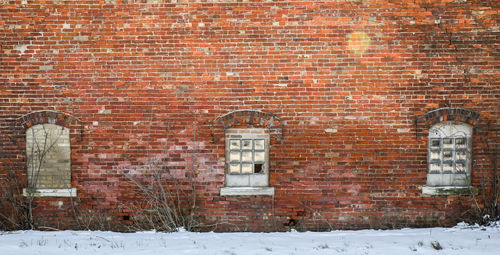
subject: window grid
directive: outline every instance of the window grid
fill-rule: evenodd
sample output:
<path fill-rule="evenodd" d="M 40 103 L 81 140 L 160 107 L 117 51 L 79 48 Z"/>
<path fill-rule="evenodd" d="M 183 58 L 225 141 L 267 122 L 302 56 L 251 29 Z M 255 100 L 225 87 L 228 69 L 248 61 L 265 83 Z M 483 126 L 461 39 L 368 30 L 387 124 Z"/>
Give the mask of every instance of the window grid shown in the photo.
<path fill-rule="evenodd" d="M 463 137 L 455 138 L 450 138 L 446 137 L 444 138 L 431 138 L 430 143 L 430 151 L 429 155 L 430 159 L 430 172 L 439 173 L 465 173 L 468 155 L 467 146 L 467 138 Z"/>
<path fill-rule="evenodd" d="M 229 174 L 248 174 L 265 173 L 265 139 L 245 139 L 230 139 L 230 152 L 229 150 L 230 165 Z"/>

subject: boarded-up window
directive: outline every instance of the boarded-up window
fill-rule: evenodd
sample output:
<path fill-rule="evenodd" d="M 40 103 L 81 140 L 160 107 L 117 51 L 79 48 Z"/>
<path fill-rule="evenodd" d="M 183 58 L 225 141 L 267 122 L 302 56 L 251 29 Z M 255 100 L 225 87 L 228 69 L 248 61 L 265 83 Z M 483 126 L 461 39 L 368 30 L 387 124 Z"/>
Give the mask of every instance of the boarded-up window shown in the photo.
<path fill-rule="evenodd" d="M 71 188 L 71 166 L 70 157 L 71 153 L 69 132 L 68 128 L 52 124 L 38 124 L 27 129 L 26 134 L 26 155 L 28 179 L 28 187 L 34 189 L 66 189 Z"/>

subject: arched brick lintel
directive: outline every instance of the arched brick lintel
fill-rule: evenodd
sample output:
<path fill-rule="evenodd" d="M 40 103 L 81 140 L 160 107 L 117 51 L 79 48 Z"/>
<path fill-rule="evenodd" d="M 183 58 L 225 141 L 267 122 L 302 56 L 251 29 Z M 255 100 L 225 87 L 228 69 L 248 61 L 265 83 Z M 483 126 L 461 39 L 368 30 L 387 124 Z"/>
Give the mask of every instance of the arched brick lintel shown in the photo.
<path fill-rule="evenodd" d="M 221 115 L 214 119 L 212 126 L 212 133 L 214 136 L 218 128 L 224 130 L 230 128 L 238 127 L 247 128 L 265 128 L 269 129 L 271 135 L 277 136 L 277 139 L 281 140 L 283 135 L 284 123 L 279 117 L 274 114 L 253 109 L 246 110 L 237 110 Z"/>
<path fill-rule="evenodd" d="M 78 118 L 70 114 L 58 111 L 52 110 L 44 110 L 40 111 L 31 112 L 22 116 L 17 119 L 18 125 L 22 128 L 21 132 L 35 125 L 42 124 L 54 124 L 68 128 L 76 133 L 80 135 L 81 139 L 83 129 L 83 125 L 82 121 Z"/>
<path fill-rule="evenodd" d="M 429 111 L 422 115 L 416 116 L 415 121 L 416 134 L 416 138 L 420 137 L 424 139 L 428 134 L 429 128 L 435 124 L 445 121 L 457 121 L 469 124 L 473 126 L 473 127 L 477 125 L 480 119 L 480 113 L 467 109 L 463 108 L 449 107 L 444 107 Z"/>
<path fill-rule="evenodd" d="M 429 127 L 440 122 L 447 121 L 458 121 L 469 124 L 475 126 L 479 122 L 480 114 L 474 111 L 463 108 L 458 108 L 446 107 L 444 108 L 439 108 L 428 112 L 423 115 L 423 119 L 428 126 Z"/>

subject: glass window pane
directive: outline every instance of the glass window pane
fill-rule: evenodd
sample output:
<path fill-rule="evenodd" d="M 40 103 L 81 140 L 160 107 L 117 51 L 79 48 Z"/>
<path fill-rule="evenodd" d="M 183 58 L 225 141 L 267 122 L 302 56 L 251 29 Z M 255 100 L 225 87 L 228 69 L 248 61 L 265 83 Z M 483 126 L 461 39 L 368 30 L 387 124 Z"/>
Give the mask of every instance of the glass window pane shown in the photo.
<path fill-rule="evenodd" d="M 453 171 L 453 163 L 443 163 L 443 172 L 444 172 L 451 171 L 449 172 Z"/>
<path fill-rule="evenodd" d="M 245 150 L 252 150 L 252 140 L 242 140 L 242 149 Z"/>
<path fill-rule="evenodd" d="M 240 171 L 244 174 L 249 174 L 253 172 L 252 165 L 254 164 L 242 164 L 242 171 Z"/>
<path fill-rule="evenodd" d="M 432 151 L 430 157 L 431 160 L 439 160 L 440 158 L 440 152 L 438 151 Z"/>
<path fill-rule="evenodd" d="M 434 162 L 436 163 L 431 163 L 430 166 L 430 171 L 436 171 L 440 172 L 441 171 L 440 162 Z"/>
<path fill-rule="evenodd" d="M 449 161 L 453 160 L 453 155 L 452 151 L 444 151 L 443 154 L 443 161 Z"/>
<path fill-rule="evenodd" d="M 432 139 L 431 142 L 431 149 L 439 149 L 440 147 L 440 139 Z"/>
<path fill-rule="evenodd" d="M 465 172 L 465 164 L 461 163 L 457 163 L 456 166 L 456 172 Z"/>
<path fill-rule="evenodd" d="M 232 162 L 236 161 L 240 161 L 240 152 L 238 151 L 231 151 L 230 154 L 230 161 Z"/>
<path fill-rule="evenodd" d="M 457 138 L 456 140 L 455 138 L 456 148 L 457 148 L 461 149 L 466 148 L 466 138 Z"/>
<path fill-rule="evenodd" d="M 263 140 L 259 140 L 261 139 L 253 141 L 255 142 L 255 150 L 264 150 L 265 148 L 265 141 Z"/>
<path fill-rule="evenodd" d="M 239 150 L 240 148 L 240 140 L 232 139 L 230 141 L 230 149 L 233 150 Z"/>
<path fill-rule="evenodd" d="M 252 152 L 250 151 L 243 151 L 242 154 L 242 161 L 245 162 L 252 162 Z"/>
<path fill-rule="evenodd" d="M 257 161 L 261 162 L 265 161 L 265 153 L 263 152 L 255 152 L 255 159 L 256 163 Z"/>
<path fill-rule="evenodd" d="M 466 152 L 464 151 L 457 151 L 456 154 L 456 160 L 466 160 Z"/>
<path fill-rule="evenodd" d="M 444 140 L 443 138 L 443 148 L 453 148 L 453 139 L 449 138 L 445 138 Z"/>
<path fill-rule="evenodd" d="M 230 173 L 240 173 L 240 164 L 230 164 Z"/>

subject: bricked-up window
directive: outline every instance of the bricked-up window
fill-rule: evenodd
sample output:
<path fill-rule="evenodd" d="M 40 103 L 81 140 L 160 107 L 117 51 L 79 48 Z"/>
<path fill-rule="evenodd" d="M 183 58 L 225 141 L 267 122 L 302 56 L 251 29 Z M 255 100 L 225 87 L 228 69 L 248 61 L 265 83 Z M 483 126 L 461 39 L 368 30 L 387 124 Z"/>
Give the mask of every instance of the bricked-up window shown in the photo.
<path fill-rule="evenodd" d="M 260 128 L 231 128 L 225 130 L 226 166 L 226 170 L 225 187 L 221 191 L 221 195 L 273 195 L 275 190 L 269 187 L 269 133 L 268 129 Z"/>
<path fill-rule="evenodd" d="M 464 123 L 456 122 L 442 122 L 432 126 L 429 131 L 428 156 L 428 162 L 429 168 L 427 178 L 427 186 L 466 186 L 470 185 L 471 169 L 472 126 Z"/>
<path fill-rule="evenodd" d="M 53 124 L 38 124 L 31 127 L 26 130 L 26 159 L 27 165 L 28 187 L 24 194 L 35 194 L 38 196 L 75 196 L 76 191 L 71 188 L 71 163 L 70 133 L 68 128 Z"/>

